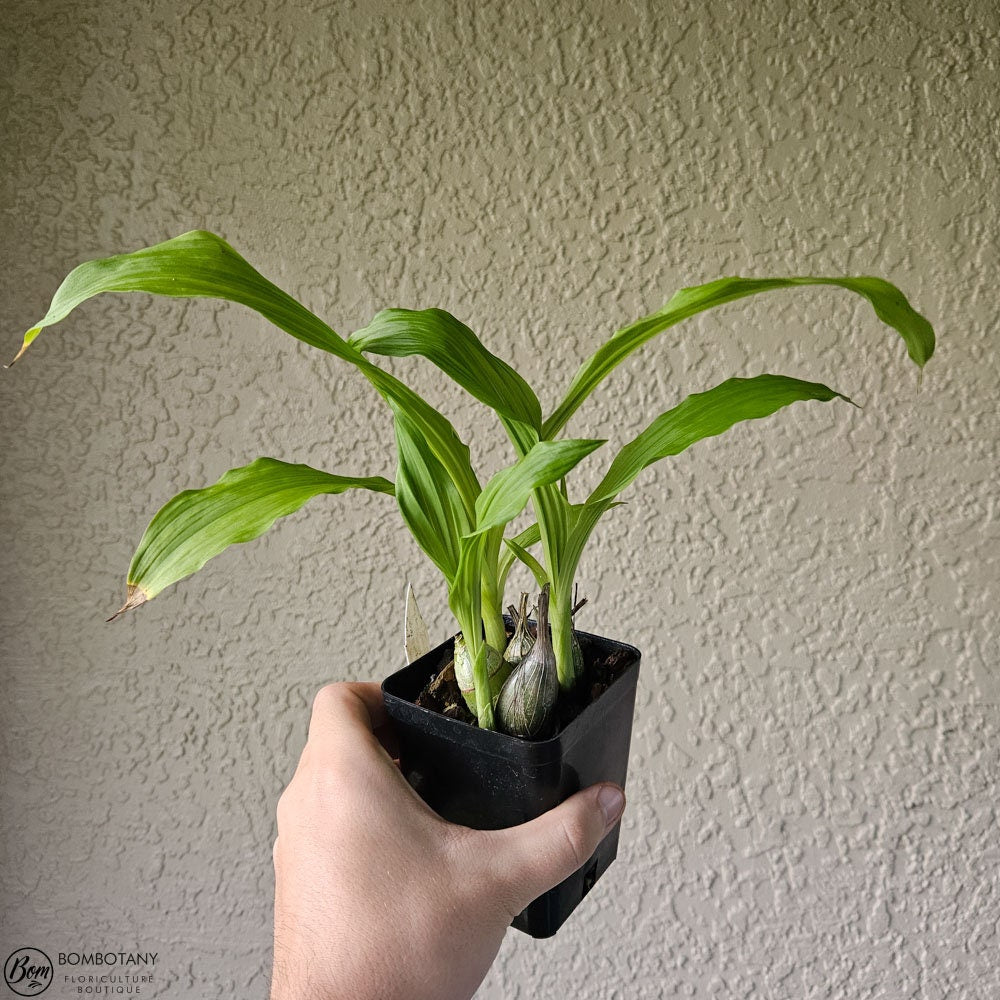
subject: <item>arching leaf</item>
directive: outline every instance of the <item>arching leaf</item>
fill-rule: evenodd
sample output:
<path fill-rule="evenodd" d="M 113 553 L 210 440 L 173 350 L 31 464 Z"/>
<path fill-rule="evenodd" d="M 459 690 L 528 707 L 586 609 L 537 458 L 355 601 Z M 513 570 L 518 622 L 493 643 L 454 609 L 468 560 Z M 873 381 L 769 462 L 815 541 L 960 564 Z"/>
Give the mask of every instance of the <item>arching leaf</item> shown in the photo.
<path fill-rule="evenodd" d="M 490 479 L 477 499 L 476 506 L 476 531 L 480 532 L 505 525 L 523 511 L 533 490 L 551 484 L 562 478 L 584 458 L 603 444 L 602 440 L 567 440 L 539 442 L 523 457 L 514 464 L 500 471 Z"/>
<path fill-rule="evenodd" d="M 363 352 L 395 357 L 419 355 L 428 359 L 471 394 L 504 417 L 527 425 L 537 433 L 541 426 L 541 407 L 533 390 L 517 372 L 487 349 L 471 329 L 444 310 L 432 309 L 418 311 L 403 309 L 387 309 L 378 313 L 367 327 L 349 337 L 349 345 Z"/>
<path fill-rule="evenodd" d="M 900 289 L 888 282 L 872 276 L 842 278 L 820 277 L 798 277 L 761 279 L 725 278 L 678 291 L 662 309 L 618 331 L 593 354 L 578 370 L 565 397 L 543 426 L 542 437 L 548 439 L 554 437 L 593 390 L 623 360 L 657 334 L 696 314 L 735 300 L 759 293 L 798 286 L 817 285 L 837 286 L 856 293 L 869 301 L 879 319 L 897 331 L 905 343 L 909 356 L 921 368 L 933 354 L 935 343 L 934 332 L 929 322 L 912 308 Z"/>
<path fill-rule="evenodd" d="M 619 452 L 606 475 L 588 499 L 588 503 L 613 499 L 647 467 L 662 458 L 678 454 L 700 439 L 721 434 L 739 422 L 766 417 L 796 401 L 809 400 L 830 401 L 837 398 L 850 402 L 849 398 L 824 385 L 779 375 L 765 374 L 752 378 L 732 378 L 707 391 L 689 395 L 682 403 L 661 415 Z"/>
<path fill-rule="evenodd" d="M 204 297 L 233 301 L 252 308 L 296 339 L 335 355 L 358 368 L 395 411 L 402 411 L 419 429 L 427 445 L 447 471 L 471 515 L 480 486 L 471 467 L 468 450 L 447 419 L 396 378 L 372 364 L 363 354 L 336 334 L 326 323 L 260 274 L 224 240 L 209 231 L 192 231 L 148 248 L 83 263 L 74 269 L 59 287 L 44 318 L 25 334 L 16 362 L 43 329 L 64 319 L 73 309 L 94 296 L 107 292 L 138 292 L 175 297 Z"/>
<path fill-rule="evenodd" d="M 196 572 L 209 560 L 232 545 L 249 541 L 266 532 L 277 519 L 297 511 L 306 501 L 320 494 L 338 494 L 350 489 L 364 489 L 393 495 L 393 483 L 381 477 L 350 477 L 330 474 L 302 464 L 291 464 L 270 458 L 259 458 L 249 465 L 230 470 L 214 486 L 181 492 L 158 511 L 144 533 L 130 565 L 127 582 L 128 590 L 126 603 L 114 616 L 143 604 L 168 586 Z"/>

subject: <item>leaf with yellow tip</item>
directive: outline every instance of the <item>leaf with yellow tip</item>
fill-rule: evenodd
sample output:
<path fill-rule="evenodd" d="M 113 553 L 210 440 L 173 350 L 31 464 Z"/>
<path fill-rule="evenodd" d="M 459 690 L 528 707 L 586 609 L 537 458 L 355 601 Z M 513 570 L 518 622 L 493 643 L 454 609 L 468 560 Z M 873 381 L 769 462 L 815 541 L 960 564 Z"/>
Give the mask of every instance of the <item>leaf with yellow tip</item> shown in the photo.
<path fill-rule="evenodd" d="M 145 532 L 130 565 L 127 582 L 127 600 L 115 617 L 150 600 L 166 587 L 196 572 L 209 560 L 231 545 L 250 541 L 267 531 L 277 519 L 297 511 L 306 501 L 320 494 L 338 494 L 350 489 L 360 488 L 391 495 L 395 492 L 393 483 L 381 477 L 349 477 L 330 474 L 303 464 L 291 464 L 270 458 L 259 458 L 249 465 L 228 471 L 215 485 L 201 489 L 184 491 L 173 498 L 155 515 Z"/>

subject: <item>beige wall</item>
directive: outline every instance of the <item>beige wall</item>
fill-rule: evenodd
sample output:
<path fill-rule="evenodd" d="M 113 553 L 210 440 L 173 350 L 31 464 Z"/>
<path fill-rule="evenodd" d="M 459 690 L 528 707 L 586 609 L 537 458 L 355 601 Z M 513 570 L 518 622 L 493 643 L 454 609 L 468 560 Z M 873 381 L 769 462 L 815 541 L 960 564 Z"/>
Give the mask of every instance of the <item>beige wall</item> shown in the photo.
<path fill-rule="evenodd" d="M 621 857 L 569 926 L 551 943 L 510 934 L 482 998 L 982 998 L 999 996 L 998 763 L 997 275 L 1000 18 L 993 3 L 508 3 L 123 3 L 7 2 L 2 82 L 3 352 L 9 355 L 72 264 L 202 227 L 212 228 L 346 335 L 386 305 L 446 307 L 471 325 L 554 404 L 585 352 L 682 286 L 729 273 L 876 273 L 897 282 L 937 326 L 942 343 L 920 389 L 900 345 L 846 292 L 781 293 L 686 324 L 632 358 L 580 413 L 571 430 L 623 441 L 684 395 L 732 375 L 771 370 L 829 382 L 865 407 L 805 405 L 706 443 L 646 474 L 582 564 L 587 628 L 637 643 L 644 653 Z M 404 578 L 412 578 L 438 639 L 450 628 L 441 587 L 384 497 L 320 498 L 258 542 L 230 552 L 132 617 L 107 625 L 134 545 L 152 512 L 172 494 L 265 453 L 353 474 L 394 472 L 388 417 L 362 379 L 236 307 L 127 298 L 97 300 L 43 338 L 2 383 L 3 865 L 1 948 L 158 950 L 162 997 L 261 996 L 269 969 L 272 808 L 301 748 L 311 694 L 327 679 L 380 678 L 398 664 Z M 453 417 L 486 471 L 508 458 L 491 422 L 419 362 L 396 369 Z"/>

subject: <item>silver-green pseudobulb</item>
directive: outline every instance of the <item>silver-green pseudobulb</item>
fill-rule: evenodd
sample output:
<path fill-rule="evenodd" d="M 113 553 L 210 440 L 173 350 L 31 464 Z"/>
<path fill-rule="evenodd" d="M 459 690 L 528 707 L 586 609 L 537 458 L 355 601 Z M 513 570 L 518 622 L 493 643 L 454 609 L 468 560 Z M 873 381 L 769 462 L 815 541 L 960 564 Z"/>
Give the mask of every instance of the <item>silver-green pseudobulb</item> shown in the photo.
<path fill-rule="evenodd" d="M 509 734 L 531 739 L 543 731 L 554 712 L 559 692 L 559 685 L 555 658 L 548 625 L 549 585 L 545 584 L 539 598 L 537 616 L 537 638 L 532 648 L 511 674 L 501 690 L 496 709 L 496 717 L 500 727 Z"/>
<path fill-rule="evenodd" d="M 519 610 L 515 616 L 513 605 L 510 606 L 510 610 L 515 620 L 515 629 L 504 653 L 504 659 L 514 667 L 520 664 L 534 644 L 534 639 L 529 632 L 527 621 L 528 617 L 527 604 L 529 595 L 522 592 Z"/>

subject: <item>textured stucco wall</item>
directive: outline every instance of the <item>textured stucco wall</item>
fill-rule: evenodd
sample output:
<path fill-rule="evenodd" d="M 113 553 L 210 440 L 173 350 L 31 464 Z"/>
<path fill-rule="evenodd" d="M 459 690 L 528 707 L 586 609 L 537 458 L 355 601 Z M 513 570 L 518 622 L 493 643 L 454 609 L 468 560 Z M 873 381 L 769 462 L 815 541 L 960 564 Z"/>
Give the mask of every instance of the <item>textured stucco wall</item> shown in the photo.
<path fill-rule="evenodd" d="M 348 3 L 7 0 L 0 63 L 3 352 L 10 354 L 72 264 L 204 226 L 221 232 L 256 265 L 347 334 L 384 305 L 447 307 L 523 370 L 551 408 L 581 358 L 617 327 L 660 306 L 677 287 L 729 273 L 877 273 L 898 282 L 937 326 L 942 343 L 920 389 L 900 345 L 846 292 L 780 293 L 688 323 L 635 355 L 577 416 L 571 430 L 623 441 L 683 395 L 733 375 L 772 370 L 830 382 L 866 407 L 806 405 L 708 442 L 644 475 L 584 561 L 585 627 L 637 643 L 644 653 L 621 857 L 569 926 L 549 943 L 509 934 L 482 998 L 992 998 L 1000 995 L 998 588 L 1000 569 L 997 318 L 1000 17 L 993 2 L 650 3 Z M 323 498 L 129 618 L 107 626 L 132 549 L 151 513 L 173 493 L 265 453 L 352 473 L 393 473 L 387 415 L 363 380 L 237 307 L 117 297 L 90 303 L 2 377 L 2 652 L 3 864 L 0 946 L 158 950 L 162 997 L 261 996 L 269 972 L 272 808 L 301 748 L 311 694 L 327 679 L 381 678 L 398 660 L 404 575 L 413 580 L 437 638 L 449 628 L 442 590 L 385 497 Z M 418 362 L 392 365 L 451 415 L 487 471 L 508 459 L 499 439 L 479 436 L 479 411 Z"/>

